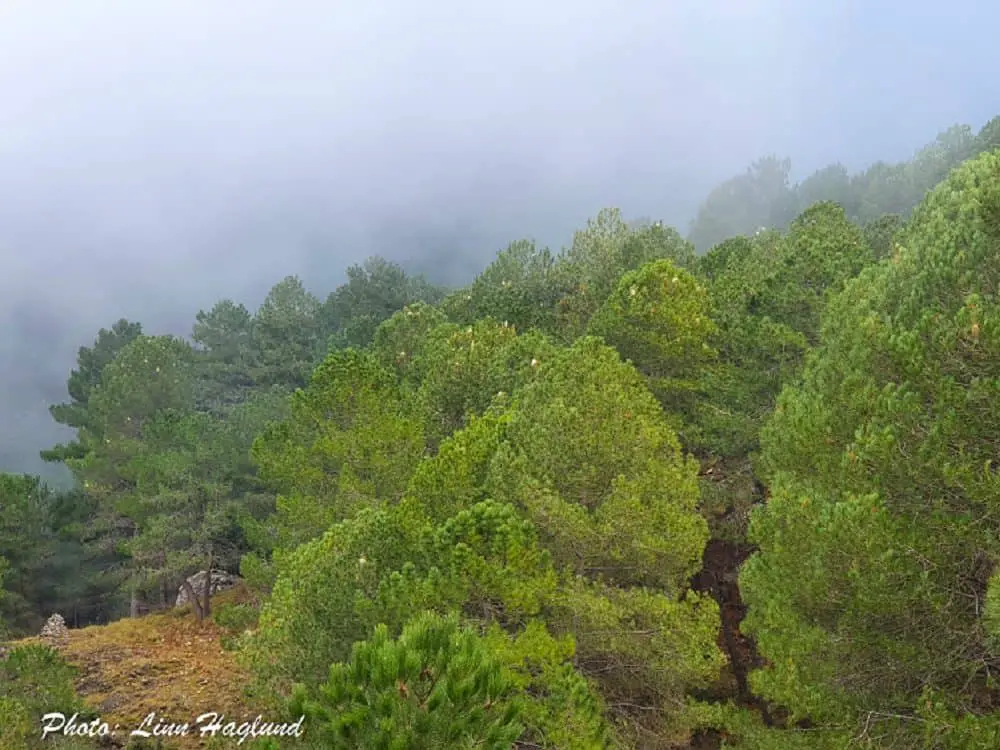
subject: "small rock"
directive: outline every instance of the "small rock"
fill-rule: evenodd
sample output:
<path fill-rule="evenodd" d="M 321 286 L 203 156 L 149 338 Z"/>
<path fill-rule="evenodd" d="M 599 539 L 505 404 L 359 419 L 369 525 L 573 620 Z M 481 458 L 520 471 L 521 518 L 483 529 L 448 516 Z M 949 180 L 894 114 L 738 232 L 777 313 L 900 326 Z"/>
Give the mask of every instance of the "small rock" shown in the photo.
<path fill-rule="evenodd" d="M 109 696 L 100 703 L 98 707 L 98 710 L 103 713 L 109 713 L 114 711 L 123 704 L 122 696 L 113 694 Z"/>

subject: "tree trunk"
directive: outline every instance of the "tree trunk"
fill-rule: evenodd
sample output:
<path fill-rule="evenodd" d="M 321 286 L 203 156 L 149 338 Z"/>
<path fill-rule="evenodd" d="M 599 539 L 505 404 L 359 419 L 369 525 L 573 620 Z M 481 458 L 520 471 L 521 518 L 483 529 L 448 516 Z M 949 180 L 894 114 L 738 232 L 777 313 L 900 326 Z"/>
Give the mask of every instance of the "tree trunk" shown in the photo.
<path fill-rule="evenodd" d="M 161 577 L 160 586 L 160 608 L 165 610 L 169 605 L 169 587 L 166 577 Z M 166 568 L 166 557 L 165 553 L 160 553 L 160 569 L 163 570 Z"/>
<path fill-rule="evenodd" d="M 204 602 L 202 607 L 203 617 L 207 618 L 211 616 L 211 605 L 210 601 L 212 580 L 211 578 L 214 559 L 213 550 L 210 549 L 208 559 L 206 582 L 204 594 Z"/>
<path fill-rule="evenodd" d="M 201 603 L 189 581 L 185 578 L 182 583 L 182 587 L 187 594 L 189 599 L 193 604 L 198 621 L 200 622 L 204 619 Z"/>
<path fill-rule="evenodd" d="M 139 616 L 139 609 L 138 586 L 134 579 L 131 583 L 130 598 L 130 617 L 134 619 Z M 138 535 L 138 527 L 133 525 L 132 532 L 132 536 L 133 542 Z"/>

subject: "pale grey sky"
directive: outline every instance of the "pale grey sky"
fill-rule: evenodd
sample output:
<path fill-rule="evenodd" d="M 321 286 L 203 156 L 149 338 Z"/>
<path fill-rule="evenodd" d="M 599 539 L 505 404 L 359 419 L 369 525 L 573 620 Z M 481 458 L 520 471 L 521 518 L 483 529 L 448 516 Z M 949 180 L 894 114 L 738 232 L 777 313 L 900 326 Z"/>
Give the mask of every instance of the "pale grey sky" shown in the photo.
<path fill-rule="evenodd" d="M 36 451 L 61 437 L 46 415 L 47 402 L 60 399 L 78 347 L 122 315 L 141 320 L 150 332 L 187 332 L 196 311 L 227 295 L 255 305 L 269 286 L 288 273 L 301 273 L 312 290 L 324 295 L 341 279 L 345 267 L 373 253 L 413 262 L 439 251 L 464 251 L 476 269 L 509 240 L 529 235 L 556 247 L 601 207 L 617 204 L 627 215 L 660 218 L 684 231 L 699 201 L 711 187 L 767 152 L 792 157 L 796 177 L 838 159 L 855 170 L 877 159 L 902 160 L 953 122 L 979 126 L 1000 111 L 1000 54 L 994 50 L 1000 7 L 972 0 L 945 3 L 775 0 L 508 2 L 307 2 L 303 0 L 5 0 L 0 9 L 0 421 L 0 469 L 37 470 Z"/>

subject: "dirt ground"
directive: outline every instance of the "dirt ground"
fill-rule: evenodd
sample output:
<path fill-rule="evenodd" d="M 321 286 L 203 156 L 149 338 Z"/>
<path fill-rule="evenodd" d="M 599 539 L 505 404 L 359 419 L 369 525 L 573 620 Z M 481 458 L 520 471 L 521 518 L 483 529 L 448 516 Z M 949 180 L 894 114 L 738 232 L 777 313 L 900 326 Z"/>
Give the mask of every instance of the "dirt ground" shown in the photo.
<path fill-rule="evenodd" d="M 164 748 L 185 749 L 237 746 L 235 739 L 209 745 L 209 740 L 200 736 L 196 722 L 198 716 L 212 711 L 226 715 L 223 721 L 250 722 L 256 715 L 246 704 L 242 691 L 249 679 L 236 663 L 233 652 L 223 650 L 220 639 L 226 632 L 209 620 L 199 624 L 189 607 L 133 619 L 125 619 L 106 625 L 69 630 L 68 644 L 58 647 L 66 660 L 80 671 L 75 684 L 79 695 L 112 730 L 117 726 L 114 746 L 124 747 L 133 729 L 152 731 L 153 727 L 142 723 L 152 713 L 156 718 L 149 723 L 165 729 L 171 724 L 190 724 L 187 736 L 181 737 L 161 736 Z M 239 596 L 234 592 L 225 592 L 213 598 L 213 605 Z M 39 638 L 29 638 L 10 645 L 41 642 Z"/>

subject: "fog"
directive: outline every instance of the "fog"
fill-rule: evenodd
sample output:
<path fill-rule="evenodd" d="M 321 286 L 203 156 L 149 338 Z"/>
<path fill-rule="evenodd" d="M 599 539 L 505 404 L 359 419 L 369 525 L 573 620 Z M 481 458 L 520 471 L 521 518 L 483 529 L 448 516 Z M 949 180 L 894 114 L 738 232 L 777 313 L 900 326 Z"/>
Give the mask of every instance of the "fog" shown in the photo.
<path fill-rule="evenodd" d="M 1000 109 L 995 36 L 1000 9 L 975 0 L 938 3 L 841 1 L 825 4 L 774 0 L 460 3 L 153 0 L 5 1 L 0 18 L 0 470 L 41 471 L 37 451 L 67 437 L 49 418 L 47 405 L 65 399 L 65 381 L 79 348 L 119 317 L 141 320 L 147 332 L 188 333 L 196 311 L 228 296 L 255 307 L 272 284 L 293 272 L 323 297 L 339 283 L 347 266 L 377 252 L 447 282 L 462 282 L 510 240 L 530 236 L 557 249 L 598 209 L 615 204 L 629 216 L 661 219 L 685 232 L 697 205 L 711 187 L 768 152 L 792 157 L 795 178 L 836 160 L 855 170 L 877 159 L 902 160 L 952 122 L 979 126 Z"/>

